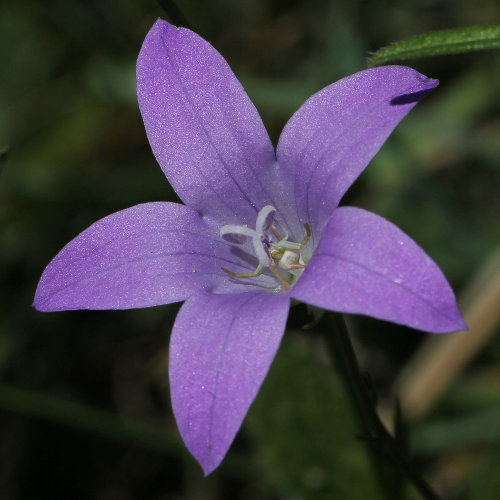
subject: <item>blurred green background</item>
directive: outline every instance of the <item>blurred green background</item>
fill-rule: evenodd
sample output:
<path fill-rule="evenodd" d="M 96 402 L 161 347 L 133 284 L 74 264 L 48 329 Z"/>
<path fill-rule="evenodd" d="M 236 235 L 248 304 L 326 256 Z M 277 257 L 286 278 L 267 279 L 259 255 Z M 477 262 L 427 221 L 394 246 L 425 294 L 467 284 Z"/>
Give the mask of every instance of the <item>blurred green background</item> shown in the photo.
<path fill-rule="evenodd" d="M 210 499 L 380 499 L 348 401 L 317 337 L 299 329 L 308 319 L 300 306 L 291 315 L 289 332 L 263 387 L 223 465 L 207 480 L 180 441 L 170 408 L 166 370 L 168 336 L 179 305 L 120 312 L 76 312 L 41 314 L 31 308 L 34 291 L 43 269 L 64 244 L 97 219 L 140 202 L 176 199 L 149 149 L 135 97 L 135 60 L 145 35 L 157 16 L 167 16 L 155 1 L 3 1 L 0 7 L 0 149 L 10 145 L 11 152 L 0 164 L 0 499 Z M 420 71 L 441 81 L 441 85 L 404 120 L 344 200 L 386 216 L 421 244 L 441 267 L 456 291 L 460 292 L 500 245 L 500 53 L 493 51 L 406 62 Z M 224 55 L 254 101 L 275 143 L 286 120 L 311 93 L 346 75 L 365 68 L 368 53 L 392 41 L 431 30 L 500 22 L 499 0 L 349 0 L 255 0 L 251 2 L 178 0 L 177 4 L 194 29 Z M 492 337 L 465 371 L 461 372 L 430 414 L 413 426 L 414 456 L 429 480 L 448 499 L 496 499 L 500 497 L 500 340 Z M 392 382 L 427 335 L 367 318 L 351 318 L 364 368 L 370 372 L 381 396 L 389 396 Z M 407 498 L 419 498 L 410 490 Z"/>

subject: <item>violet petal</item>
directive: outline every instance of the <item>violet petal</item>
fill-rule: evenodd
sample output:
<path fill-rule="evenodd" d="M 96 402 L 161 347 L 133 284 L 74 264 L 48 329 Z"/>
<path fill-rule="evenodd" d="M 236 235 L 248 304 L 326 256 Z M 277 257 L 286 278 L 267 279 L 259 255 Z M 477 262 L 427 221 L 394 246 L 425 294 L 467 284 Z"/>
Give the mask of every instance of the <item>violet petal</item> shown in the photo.
<path fill-rule="evenodd" d="M 442 272 L 428 255 L 412 240 L 394 225 L 377 215 L 355 207 L 342 207 L 335 210 L 326 228 L 322 239 L 303 274 L 293 289 L 291 294 L 294 298 L 319 307 L 340 312 L 362 314 L 435 333 L 451 332 L 467 328 L 457 307 L 454 294 Z"/>
<path fill-rule="evenodd" d="M 344 78 L 313 95 L 304 104 L 291 118 L 282 132 L 277 149 L 278 160 L 282 168 L 295 172 L 295 190 L 298 214 L 303 223 L 308 222 L 317 241 L 332 212 L 337 206 L 341 198 L 379 149 L 397 124 L 425 94 L 437 86 L 438 81 L 429 79 L 410 68 L 401 66 L 385 66 L 366 70 Z"/>
<path fill-rule="evenodd" d="M 223 223 L 245 223 L 253 226 L 259 209 L 274 202 L 267 193 L 266 177 L 277 167 L 274 150 L 259 114 L 225 60 L 210 44 L 188 29 L 175 27 L 159 19 L 151 29 L 144 42 L 137 61 L 137 85 L 138 99 L 150 144 L 157 159 L 172 186 L 185 203 Z"/>
<path fill-rule="evenodd" d="M 169 371 L 172 403 L 179 430 L 188 448 L 200 463 L 206 475 L 214 470 L 223 459 L 263 381 L 279 346 L 285 328 L 290 300 L 286 294 L 252 293 L 232 295 L 218 295 L 203 291 L 186 301 L 177 316 L 171 337 Z"/>
<path fill-rule="evenodd" d="M 195 210 L 183 205 L 165 202 L 142 204 L 113 214 L 95 223 L 66 245 L 45 269 L 36 292 L 34 306 L 41 311 L 80 309 L 123 309 L 152 306 L 183 300 L 201 288 L 215 285 L 227 286 L 228 280 L 220 268 L 229 266 L 237 260 L 230 248 L 218 235 L 217 229 L 209 228 Z"/>

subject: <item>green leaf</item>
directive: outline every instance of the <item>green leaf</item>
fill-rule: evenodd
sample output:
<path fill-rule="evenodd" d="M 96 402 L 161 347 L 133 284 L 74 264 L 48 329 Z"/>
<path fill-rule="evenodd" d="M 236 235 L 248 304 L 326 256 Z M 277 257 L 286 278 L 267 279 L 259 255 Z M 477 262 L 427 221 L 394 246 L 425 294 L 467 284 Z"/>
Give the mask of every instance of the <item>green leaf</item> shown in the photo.
<path fill-rule="evenodd" d="M 454 29 L 438 31 L 419 35 L 393 43 L 380 49 L 371 55 L 368 60 L 368 68 L 392 61 L 423 57 L 454 54 L 487 49 L 500 48 L 500 25 L 480 25 Z"/>
<path fill-rule="evenodd" d="M 0 409 L 43 420 L 68 426 L 128 445 L 134 445 L 169 456 L 178 456 L 183 452 L 180 440 L 166 429 L 148 424 L 84 404 L 53 396 L 19 388 L 5 384 L 0 384 Z"/>

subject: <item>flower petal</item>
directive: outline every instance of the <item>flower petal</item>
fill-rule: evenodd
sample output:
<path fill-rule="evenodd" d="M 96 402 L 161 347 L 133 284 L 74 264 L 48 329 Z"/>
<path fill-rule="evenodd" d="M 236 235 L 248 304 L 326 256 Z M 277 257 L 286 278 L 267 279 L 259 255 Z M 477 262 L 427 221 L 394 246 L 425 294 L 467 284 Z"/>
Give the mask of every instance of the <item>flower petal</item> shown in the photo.
<path fill-rule="evenodd" d="M 326 228 L 322 239 L 306 269 L 292 291 L 292 297 L 319 307 L 342 312 L 363 314 L 430 332 L 441 333 L 467 329 L 456 304 L 454 293 L 440 270 L 430 257 L 412 240 L 399 229 L 386 220 L 372 213 L 353 207 L 341 207 L 334 212 Z"/>
<path fill-rule="evenodd" d="M 228 280 L 220 268 L 236 261 L 229 246 L 220 239 L 216 228 L 209 228 L 194 209 L 179 204 L 158 202 L 138 205 L 111 215 L 95 223 L 66 245 L 45 270 L 36 291 L 34 306 L 41 311 L 80 309 L 122 309 L 153 306 L 183 300 L 199 289 L 214 285 L 223 286 Z"/>
<path fill-rule="evenodd" d="M 380 148 L 397 124 L 423 96 L 437 86 L 438 81 L 429 79 L 410 68 L 402 66 L 386 66 L 358 72 L 323 89 L 308 99 L 289 121 L 282 132 L 277 149 L 278 161 L 282 168 L 295 173 L 295 193 L 298 213 L 303 223 L 309 222 L 314 237 L 318 238 L 333 211 L 346 191 Z"/>
<path fill-rule="evenodd" d="M 201 464 L 206 475 L 212 472 L 222 461 L 263 381 L 279 346 L 285 328 L 290 299 L 285 294 L 251 293 L 232 295 L 217 295 L 203 291 L 186 301 L 179 312 L 175 322 L 170 343 L 170 357 L 169 368 L 172 405 L 180 432 L 189 450 Z"/>
<path fill-rule="evenodd" d="M 167 178 L 183 201 L 206 215 L 212 216 L 223 223 L 246 223 L 253 227 L 259 209 L 274 202 L 266 193 L 266 179 L 277 167 L 274 150 L 259 114 L 225 60 L 210 44 L 188 29 L 175 27 L 162 20 L 158 20 L 147 35 L 137 60 L 137 88 L 139 104 L 151 147 Z"/>

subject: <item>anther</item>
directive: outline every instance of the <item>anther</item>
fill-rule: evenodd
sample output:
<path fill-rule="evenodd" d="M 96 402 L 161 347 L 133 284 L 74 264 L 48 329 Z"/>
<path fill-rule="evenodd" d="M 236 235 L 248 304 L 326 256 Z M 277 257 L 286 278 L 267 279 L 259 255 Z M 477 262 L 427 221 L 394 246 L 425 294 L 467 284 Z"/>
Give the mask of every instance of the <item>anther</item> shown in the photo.
<path fill-rule="evenodd" d="M 255 229 L 251 229 L 244 225 L 226 225 L 221 228 L 220 235 L 226 241 L 235 245 L 242 245 L 251 241 L 254 253 L 259 263 L 253 272 L 236 273 L 225 268 L 221 269 L 227 274 L 236 278 L 251 278 L 260 276 L 267 268 L 281 284 L 279 288 L 283 290 L 289 289 L 298 276 L 292 272 L 303 270 L 306 266 L 302 259 L 301 252 L 311 238 L 310 224 L 303 224 L 307 235 L 300 243 L 289 241 L 289 232 L 276 218 L 276 209 L 269 204 L 259 211 L 256 221 Z"/>

